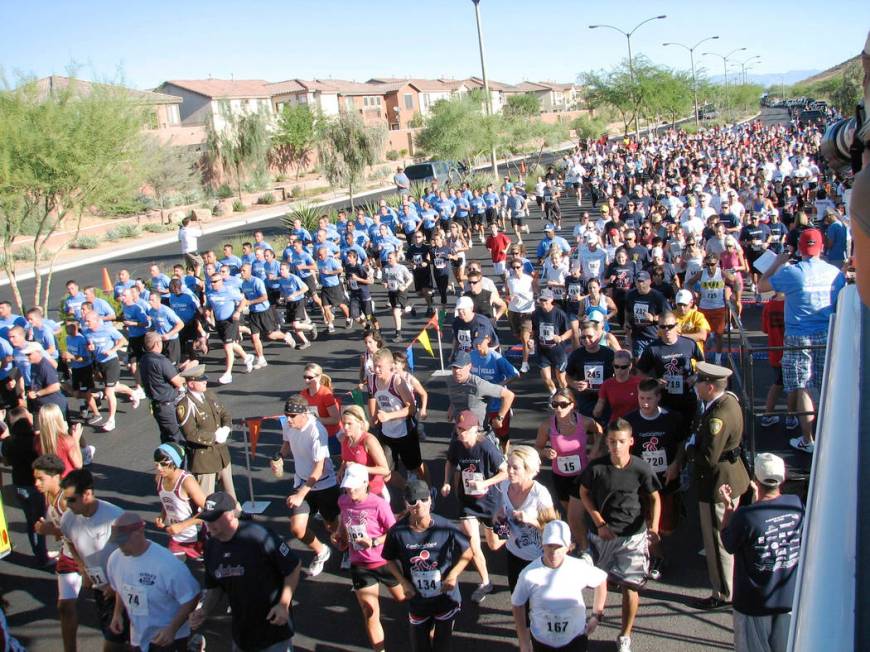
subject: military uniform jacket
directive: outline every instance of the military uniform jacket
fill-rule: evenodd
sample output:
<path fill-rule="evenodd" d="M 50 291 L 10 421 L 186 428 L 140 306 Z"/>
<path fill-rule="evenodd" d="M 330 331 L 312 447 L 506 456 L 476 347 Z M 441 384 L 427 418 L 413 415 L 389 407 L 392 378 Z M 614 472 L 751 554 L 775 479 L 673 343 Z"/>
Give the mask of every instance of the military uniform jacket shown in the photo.
<path fill-rule="evenodd" d="M 719 489 L 722 484 L 729 484 L 732 488 L 734 497 L 740 497 L 749 487 L 749 477 L 743 461 L 735 454 L 734 461 L 722 460 L 723 454 L 738 448 L 741 444 L 743 433 L 743 416 L 739 401 L 733 393 L 727 392 L 710 404 L 704 412 L 696 416 L 694 427 L 695 438 L 694 455 L 694 481 L 698 491 L 698 500 L 702 502 L 720 502 Z"/>
<path fill-rule="evenodd" d="M 217 473 L 231 462 L 228 447 L 215 441 L 215 430 L 222 426 L 231 426 L 231 415 L 218 401 L 213 393 L 206 389 L 201 401 L 188 392 L 181 398 L 176 407 L 178 423 L 185 437 L 189 459 L 189 470 L 195 474 Z"/>

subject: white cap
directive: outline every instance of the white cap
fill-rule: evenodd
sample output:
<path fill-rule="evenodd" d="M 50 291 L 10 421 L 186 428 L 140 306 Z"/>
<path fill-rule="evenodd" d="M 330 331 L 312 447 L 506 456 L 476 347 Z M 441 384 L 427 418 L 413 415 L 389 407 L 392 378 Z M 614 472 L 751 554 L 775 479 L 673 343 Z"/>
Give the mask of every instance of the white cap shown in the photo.
<path fill-rule="evenodd" d="M 544 528 L 542 538 L 542 545 L 549 545 L 553 544 L 566 547 L 570 546 L 571 540 L 571 535 L 569 527 L 566 522 L 559 520 L 555 520 L 547 523 Z"/>
<path fill-rule="evenodd" d="M 462 296 L 457 300 L 456 305 L 456 310 L 464 309 L 469 310 L 473 310 L 474 306 L 473 301 L 470 297 L 466 296 Z"/>
<path fill-rule="evenodd" d="M 775 487 L 783 483 L 786 476 L 784 459 L 772 453 L 758 453 L 755 458 L 755 478 L 762 484 Z"/>
<path fill-rule="evenodd" d="M 24 356 L 34 352 L 40 352 L 44 353 L 44 349 L 40 343 L 33 341 L 29 341 L 21 348 L 21 352 Z"/>
<path fill-rule="evenodd" d="M 681 289 L 676 293 L 675 298 L 675 304 L 681 304 L 690 305 L 693 301 L 693 296 L 692 292 L 686 289 Z"/>
<path fill-rule="evenodd" d="M 355 489 L 361 487 L 368 481 L 368 473 L 366 467 L 360 464 L 354 463 L 349 463 L 346 467 L 340 486 L 343 490 L 344 488 Z"/>

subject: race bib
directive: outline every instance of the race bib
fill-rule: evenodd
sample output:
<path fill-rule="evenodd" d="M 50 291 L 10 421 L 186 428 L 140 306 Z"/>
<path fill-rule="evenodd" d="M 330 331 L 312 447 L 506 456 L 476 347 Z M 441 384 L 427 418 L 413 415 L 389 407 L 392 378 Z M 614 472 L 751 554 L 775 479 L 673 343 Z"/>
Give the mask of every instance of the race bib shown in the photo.
<path fill-rule="evenodd" d="M 148 601 L 146 592 L 138 587 L 128 584 L 123 584 L 121 592 L 126 607 L 128 612 L 131 616 L 149 616 Z"/>
<path fill-rule="evenodd" d="M 582 286 L 577 284 L 569 284 L 567 290 L 569 298 L 573 301 L 578 301 L 582 295 Z"/>
<path fill-rule="evenodd" d="M 399 284 L 397 280 L 393 279 L 389 279 L 387 283 L 387 289 L 392 292 L 396 292 L 399 288 Z"/>
<path fill-rule="evenodd" d="M 548 344 L 552 343 L 555 338 L 555 329 L 553 324 L 549 323 L 541 323 L 539 328 L 540 334 L 540 338 L 543 343 Z"/>
<path fill-rule="evenodd" d="M 589 385 L 595 387 L 600 386 L 603 382 L 603 364 L 584 364 L 584 376 Z"/>
<path fill-rule="evenodd" d="M 434 260 L 434 264 L 437 269 L 444 269 L 446 266 L 446 261 L 447 260 L 442 257 L 436 257 Z"/>
<path fill-rule="evenodd" d="M 712 289 L 705 289 L 703 293 L 705 300 L 709 302 L 715 303 L 722 302 L 722 297 L 723 291 L 717 287 Z"/>
<path fill-rule="evenodd" d="M 94 586 L 102 586 L 108 583 L 104 570 L 100 567 L 87 567 L 86 572 Z"/>
<path fill-rule="evenodd" d="M 351 543 L 356 551 L 362 549 L 358 542 L 367 537 L 367 532 L 365 526 L 361 524 L 356 524 L 348 526 L 348 535 Z"/>
<path fill-rule="evenodd" d="M 417 593 L 424 598 L 429 598 L 437 596 L 441 593 L 441 575 L 440 570 L 436 570 L 422 571 L 412 570 L 411 573 L 412 582 Z"/>
<path fill-rule="evenodd" d="M 419 254 L 415 254 L 414 256 L 413 254 L 413 264 L 418 265 L 422 264 L 423 260 L 423 256 Z"/>
<path fill-rule="evenodd" d="M 472 342 L 471 337 L 471 331 L 467 330 L 458 330 L 457 333 L 457 340 L 461 348 L 465 350 L 470 350 Z"/>
<path fill-rule="evenodd" d="M 542 611 L 536 613 L 542 630 L 546 633 L 548 639 L 548 645 L 555 647 L 561 647 L 568 643 L 573 637 L 573 627 L 571 623 L 571 614 L 566 612 L 550 612 Z"/>
<path fill-rule="evenodd" d="M 565 288 L 562 286 L 551 286 L 555 300 L 559 300 L 564 298 Z"/>
<path fill-rule="evenodd" d="M 357 279 L 353 278 L 348 281 L 349 288 L 352 290 L 356 290 L 359 289 L 359 285 Z"/>
<path fill-rule="evenodd" d="M 461 476 L 465 495 L 471 497 L 480 497 L 486 495 L 486 489 L 478 490 L 476 487 L 476 483 L 485 481 L 483 473 L 477 472 L 470 469 L 463 469 Z"/>
<path fill-rule="evenodd" d="M 556 462 L 556 467 L 561 474 L 568 475 L 577 475 L 582 470 L 580 456 L 578 455 L 570 455 L 568 456 L 560 456 L 555 458 Z"/>
<path fill-rule="evenodd" d="M 642 459 L 647 462 L 655 473 L 661 473 L 666 471 L 667 467 L 667 452 L 662 448 L 661 450 L 646 450 L 642 451 Z"/>
<path fill-rule="evenodd" d="M 648 320 L 649 312 L 649 308 L 647 304 L 636 303 L 633 307 L 633 315 L 635 322 L 642 323 L 640 322 L 645 322 Z"/>
<path fill-rule="evenodd" d="M 600 259 L 594 259 L 587 262 L 587 270 L 590 276 L 596 277 L 599 276 L 601 263 Z"/>
<path fill-rule="evenodd" d="M 684 391 L 684 379 L 682 375 L 672 374 L 665 374 L 663 377 L 666 383 L 666 390 L 668 394 L 678 395 L 682 395 Z"/>

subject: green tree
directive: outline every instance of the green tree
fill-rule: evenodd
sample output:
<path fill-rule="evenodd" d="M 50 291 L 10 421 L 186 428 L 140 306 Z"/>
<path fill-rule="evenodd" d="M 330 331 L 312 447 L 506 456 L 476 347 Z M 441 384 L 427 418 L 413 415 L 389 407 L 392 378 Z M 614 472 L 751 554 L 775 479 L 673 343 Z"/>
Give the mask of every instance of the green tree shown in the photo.
<path fill-rule="evenodd" d="M 272 146 L 270 157 L 273 163 L 283 170 L 289 167 L 295 168 L 297 181 L 303 168 L 309 166 L 316 143 L 315 113 L 306 105 L 300 104 L 286 104 L 279 115 L 276 129 L 272 136 Z"/>
<path fill-rule="evenodd" d="M 186 193 L 194 189 L 198 183 L 195 154 L 186 148 L 173 146 L 161 143 L 155 138 L 149 138 L 146 142 L 143 160 L 144 164 L 144 179 L 153 194 L 161 215 L 161 223 L 163 223 L 165 209 L 171 193 Z"/>
<path fill-rule="evenodd" d="M 228 102 L 221 102 L 218 106 L 218 117 L 223 121 L 223 127 L 215 128 L 213 121 L 207 123 L 206 158 L 208 165 L 214 169 L 219 166 L 225 173 L 231 174 L 235 182 L 239 200 L 242 201 L 242 185 L 250 177 L 265 177 L 271 143 L 268 127 L 268 117 L 263 109 L 256 112 L 233 112 Z"/>
<path fill-rule="evenodd" d="M 594 109 L 601 107 L 610 107 L 618 113 L 624 126 L 624 133 L 628 134 L 629 126 L 639 112 L 642 98 L 640 85 L 633 81 L 627 62 L 623 62 L 611 71 L 594 71 L 583 74 L 583 94 L 587 106 Z"/>
<path fill-rule="evenodd" d="M 674 71 L 661 67 L 652 67 L 645 70 L 640 78 L 640 82 L 644 87 L 642 95 L 643 99 L 643 110 L 653 123 L 659 124 L 661 117 L 667 117 L 672 124 L 681 118 L 691 115 L 693 108 L 692 80 L 690 72 Z"/>
<path fill-rule="evenodd" d="M 34 284 L 32 303 L 46 309 L 54 264 L 59 253 L 78 237 L 83 215 L 93 206 L 110 202 L 113 198 L 128 197 L 143 183 L 141 161 L 143 142 L 142 128 L 146 121 L 143 107 L 132 98 L 126 89 L 113 84 L 78 84 L 74 82 L 47 95 L 40 92 L 33 80 L 26 80 L 14 89 L 4 81 L 0 96 L 0 236 L 3 248 L 3 267 L 7 274 L 17 306 L 22 311 L 26 308 L 17 284 L 14 250 L 22 237 L 32 236 Z M 61 227 L 71 234 L 65 243 L 49 242 Z M 48 259 L 48 270 L 44 281 L 39 272 L 39 263 Z"/>
<path fill-rule="evenodd" d="M 489 147 L 494 143 L 494 135 L 497 131 L 496 122 L 500 116 L 485 116 L 480 102 L 477 96 L 471 94 L 439 101 L 434 104 L 422 130 L 417 135 L 415 144 L 429 156 L 435 158 L 461 161 L 470 167 L 475 158 L 489 151 Z"/>
<path fill-rule="evenodd" d="M 581 115 L 574 119 L 571 124 L 571 128 L 575 130 L 577 138 L 581 140 L 596 139 L 606 132 L 606 125 L 603 119 L 595 117 L 595 118 L 585 115 Z"/>
<path fill-rule="evenodd" d="M 348 187 L 352 209 L 354 201 L 354 190 L 362 184 L 366 167 L 372 165 L 377 161 L 386 140 L 386 129 L 367 127 L 356 113 L 343 111 L 336 116 L 319 122 L 318 148 L 320 166 L 329 183 L 333 186 Z"/>
<path fill-rule="evenodd" d="M 534 93 L 524 93 L 520 94 L 509 95 L 501 111 L 507 116 L 529 117 L 527 118 L 537 117 L 540 113 L 540 100 Z"/>

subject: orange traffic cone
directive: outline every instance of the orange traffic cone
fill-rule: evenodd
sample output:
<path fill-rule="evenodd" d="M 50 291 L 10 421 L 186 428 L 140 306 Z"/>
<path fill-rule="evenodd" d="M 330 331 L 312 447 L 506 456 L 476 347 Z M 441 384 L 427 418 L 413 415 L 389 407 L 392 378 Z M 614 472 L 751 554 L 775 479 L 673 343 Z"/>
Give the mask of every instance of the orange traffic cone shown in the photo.
<path fill-rule="evenodd" d="M 113 292 L 113 287 L 107 267 L 103 267 L 102 272 L 102 278 L 103 290 L 108 293 Z"/>

